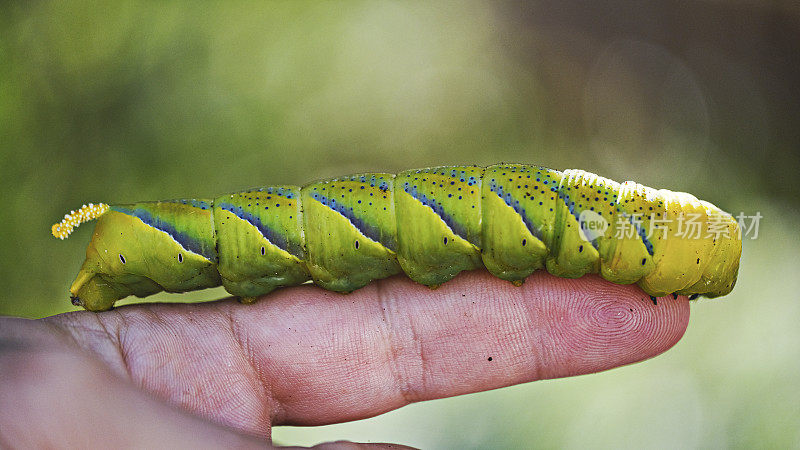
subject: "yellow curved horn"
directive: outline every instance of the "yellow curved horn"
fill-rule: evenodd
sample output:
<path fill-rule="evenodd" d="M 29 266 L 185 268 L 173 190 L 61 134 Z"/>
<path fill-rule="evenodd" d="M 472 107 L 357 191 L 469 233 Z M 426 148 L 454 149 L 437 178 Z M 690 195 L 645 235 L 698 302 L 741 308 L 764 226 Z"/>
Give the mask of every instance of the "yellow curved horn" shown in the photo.
<path fill-rule="evenodd" d="M 109 209 L 109 205 L 102 203 L 94 204 L 90 203 L 81 207 L 78 211 L 72 211 L 64 216 L 64 219 L 59 223 L 53 225 L 51 229 L 53 236 L 62 240 L 68 237 L 72 231 L 82 223 L 95 219 L 104 213 Z"/>

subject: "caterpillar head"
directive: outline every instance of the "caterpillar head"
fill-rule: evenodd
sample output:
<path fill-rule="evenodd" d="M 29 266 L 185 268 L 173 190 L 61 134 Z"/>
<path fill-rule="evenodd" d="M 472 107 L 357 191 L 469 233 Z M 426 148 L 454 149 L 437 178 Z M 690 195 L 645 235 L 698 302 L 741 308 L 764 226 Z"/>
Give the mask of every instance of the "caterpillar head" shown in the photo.
<path fill-rule="evenodd" d="M 63 239 L 81 222 L 97 218 L 98 222 L 86 251 L 86 258 L 77 277 L 70 288 L 70 297 L 73 304 L 94 311 L 109 310 L 117 300 L 132 295 L 143 297 L 162 291 L 183 291 L 219 285 L 219 276 L 216 270 L 216 256 L 213 252 L 213 218 L 209 209 L 203 214 L 187 214 L 183 209 L 194 207 L 172 202 L 150 202 L 122 206 L 88 205 L 66 217 L 64 222 L 53 226 L 53 235 Z M 205 238 L 211 242 L 200 242 Z"/>

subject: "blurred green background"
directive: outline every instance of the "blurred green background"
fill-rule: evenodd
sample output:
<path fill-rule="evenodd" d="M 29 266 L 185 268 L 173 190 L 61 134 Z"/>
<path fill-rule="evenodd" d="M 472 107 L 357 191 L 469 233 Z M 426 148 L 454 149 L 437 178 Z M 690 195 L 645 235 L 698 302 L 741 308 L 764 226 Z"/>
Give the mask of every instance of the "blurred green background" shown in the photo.
<path fill-rule="evenodd" d="M 583 168 L 620 181 L 630 179 L 655 187 L 688 191 L 733 213 L 763 214 L 757 240 L 746 239 L 738 287 L 725 299 L 696 301 L 687 335 L 672 351 L 650 361 L 596 375 L 534 383 L 468 396 L 413 405 L 374 419 L 318 428 L 276 428 L 277 443 L 308 444 L 337 439 L 397 442 L 426 448 L 539 447 L 800 447 L 800 246 L 797 239 L 800 143 L 800 8 L 790 2 L 752 0 L 727 2 L 391 2 L 123 2 L 40 1 L 0 6 L 0 188 L 2 195 L 0 275 L 7 284 L 0 295 L 0 314 L 38 317 L 72 310 L 66 291 L 81 263 L 92 226 L 84 226 L 65 242 L 51 238 L 48 227 L 80 204 L 207 196 L 270 183 L 302 184 L 315 179 L 363 171 L 389 171 L 443 164 L 523 162 L 559 168 Z M 210 299 L 225 295 L 220 289 L 185 295 L 159 295 L 159 300 Z"/>

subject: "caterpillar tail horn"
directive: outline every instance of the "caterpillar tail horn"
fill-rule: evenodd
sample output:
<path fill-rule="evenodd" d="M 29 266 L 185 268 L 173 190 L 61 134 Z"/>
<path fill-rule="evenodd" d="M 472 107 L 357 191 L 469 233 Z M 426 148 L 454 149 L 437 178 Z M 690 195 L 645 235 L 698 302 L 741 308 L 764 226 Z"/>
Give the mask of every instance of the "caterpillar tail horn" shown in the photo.
<path fill-rule="evenodd" d="M 53 236 L 62 240 L 67 238 L 72 232 L 76 228 L 81 224 L 95 219 L 102 215 L 109 209 L 109 205 L 102 203 L 94 204 L 90 203 L 82 206 L 78 211 L 72 211 L 64 216 L 64 220 L 51 226 L 51 231 Z"/>

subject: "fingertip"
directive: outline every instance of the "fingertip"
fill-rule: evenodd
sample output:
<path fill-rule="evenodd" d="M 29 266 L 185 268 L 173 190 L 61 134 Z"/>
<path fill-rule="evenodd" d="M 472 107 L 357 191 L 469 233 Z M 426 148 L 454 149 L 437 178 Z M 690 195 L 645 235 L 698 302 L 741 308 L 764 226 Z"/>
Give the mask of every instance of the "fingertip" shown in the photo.
<path fill-rule="evenodd" d="M 544 315 L 550 331 L 543 342 L 558 358 L 552 361 L 544 361 L 539 374 L 541 378 L 552 378 L 596 372 L 652 358 L 674 346 L 685 333 L 689 318 L 689 304 L 686 296 L 652 298 L 633 285 L 618 285 L 607 282 L 596 276 L 590 276 L 575 280 L 546 277 L 540 279 L 534 296 L 553 299 L 539 302 L 535 313 Z"/>

